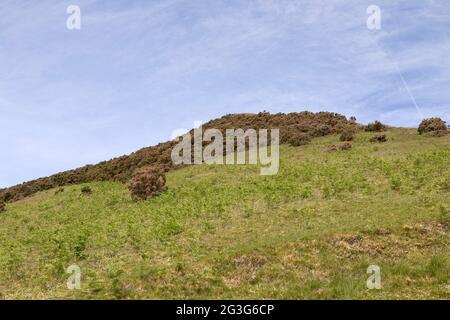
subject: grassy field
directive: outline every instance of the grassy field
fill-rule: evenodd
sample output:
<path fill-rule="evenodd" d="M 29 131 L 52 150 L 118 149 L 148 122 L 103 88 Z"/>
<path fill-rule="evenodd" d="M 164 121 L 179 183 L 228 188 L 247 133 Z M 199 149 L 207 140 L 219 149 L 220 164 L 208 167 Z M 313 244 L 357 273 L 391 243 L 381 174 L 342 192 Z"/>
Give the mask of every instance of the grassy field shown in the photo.
<path fill-rule="evenodd" d="M 62 193 L 50 190 L 7 206 L 7 211 L 0 214 L 0 299 L 28 298 L 101 299 L 131 299 L 135 298 L 192 299 L 270 299 L 450 299 L 450 135 L 438 138 L 419 136 L 415 129 L 393 129 L 387 132 L 389 142 L 380 144 L 367 142 L 373 134 L 359 132 L 350 151 L 324 152 L 329 144 L 339 144 L 337 135 L 314 140 L 310 145 L 298 147 L 280 146 L 280 172 L 274 176 L 260 176 L 258 166 L 192 166 L 168 173 L 168 192 L 145 202 L 132 203 L 126 185 L 119 183 L 91 183 L 92 194 L 83 195 L 80 191 L 84 185 L 66 187 Z M 82 270 L 81 290 L 69 290 L 66 285 L 67 278 L 66 267 L 77 264 Z M 368 265 L 378 265 L 381 269 L 382 290 L 369 290 L 366 286 Z"/>

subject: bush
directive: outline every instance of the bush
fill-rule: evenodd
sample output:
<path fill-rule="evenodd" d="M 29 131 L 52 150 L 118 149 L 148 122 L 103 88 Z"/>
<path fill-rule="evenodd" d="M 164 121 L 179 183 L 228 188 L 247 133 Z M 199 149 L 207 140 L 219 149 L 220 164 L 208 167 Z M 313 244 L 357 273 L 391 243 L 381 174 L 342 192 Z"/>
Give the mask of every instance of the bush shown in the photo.
<path fill-rule="evenodd" d="M 4 202 L 0 201 L 0 213 L 6 211 L 6 206 Z"/>
<path fill-rule="evenodd" d="M 332 133 L 332 128 L 328 125 L 319 125 L 312 131 L 313 136 L 318 137 L 324 136 L 328 135 Z"/>
<path fill-rule="evenodd" d="M 433 135 L 439 136 L 444 135 L 448 133 L 448 129 L 446 123 L 446 122 L 439 118 L 435 117 L 435 118 L 424 119 L 420 124 L 418 130 L 419 134 L 421 135 L 425 133 L 429 133 Z"/>
<path fill-rule="evenodd" d="M 370 142 L 377 142 L 382 143 L 387 141 L 387 138 L 385 134 L 380 134 L 373 136 L 370 140 Z"/>
<path fill-rule="evenodd" d="M 345 142 L 347 143 L 342 144 L 339 148 L 341 148 L 339 149 L 343 151 L 347 150 L 350 150 L 352 147 L 351 143 Z"/>
<path fill-rule="evenodd" d="M 167 188 L 165 185 L 166 181 L 164 172 L 165 171 L 158 167 L 148 166 L 136 170 L 133 175 L 133 176 L 128 185 L 128 188 L 130 192 L 132 199 L 136 201 L 139 200 L 144 200 L 155 196 L 167 190 Z"/>
<path fill-rule="evenodd" d="M 386 130 L 387 128 L 387 126 L 383 124 L 379 121 L 378 120 L 376 121 L 368 124 L 365 129 L 366 132 L 381 132 Z"/>
<path fill-rule="evenodd" d="M 335 145 L 332 145 L 328 146 L 328 147 L 326 151 L 329 152 L 337 151 L 337 146 Z"/>
<path fill-rule="evenodd" d="M 298 146 L 305 145 L 311 142 L 311 137 L 309 134 L 301 132 L 294 132 L 296 133 L 291 133 L 290 137 L 289 137 L 287 142 L 291 145 L 294 146 Z"/>
<path fill-rule="evenodd" d="M 88 186 L 85 186 L 81 188 L 81 193 L 84 194 L 90 194 L 92 193 L 92 189 Z"/>
<path fill-rule="evenodd" d="M 340 136 L 340 141 L 352 141 L 354 138 L 354 131 L 352 130 L 346 129 L 348 130 L 343 131 Z"/>

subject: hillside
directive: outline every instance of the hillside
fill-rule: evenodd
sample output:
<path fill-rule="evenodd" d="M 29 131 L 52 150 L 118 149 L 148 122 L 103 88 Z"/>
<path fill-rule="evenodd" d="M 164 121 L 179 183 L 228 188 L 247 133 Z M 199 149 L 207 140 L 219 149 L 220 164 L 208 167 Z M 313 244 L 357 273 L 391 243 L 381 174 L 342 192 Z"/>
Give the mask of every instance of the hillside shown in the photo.
<path fill-rule="evenodd" d="M 339 144 L 339 136 L 335 134 L 316 138 L 310 144 L 297 147 L 282 145 L 280 149 L 280 172 L 273 176 L 260 176 L 257 166 L 195 165 L 167 172 L 168 191 L 155 198 L 140 202 L 131 201 L 125 181 L 96 181 L 79 184 L 75 180 L 60 193 L 59 188 L 29 193 L 29 197 L 7 204 L 7 210 L 0 214 L 0 298 L 89 298 L 112 299 L 145 298 L 190 299 L 199 298 L 238 299 L 242 298 L 309 299 L 407 299 L 450 298 L 450 135 L 439 137 L 419 136 L 416 129 L 389 129 L 387 143 L 370 143 L 373 133 L 359 132 L 348 151 L 325 152 L 330 144 Z M 72 264 L 80 266 L 82 273 L 82 290 L 67 290 L 65 269 Z M 379 265 L 382 273 L 382 290 L 368 290 L 366 286 L 368 265 Z M 82 194 L 80 189 L 88 184 L 93 194 Z"/>
<path fill-rule="evenodd" d="M 87 165 L 83 167 L 27 182 L 5 189 L 0 189 L 0 202 L 13 202 L 24 198 L 37 192 L 57 187 L 96 181 L 112 181 L 127 182 L 137 169 L 150 165 L 167 171 L 177 168 L 173 164 L 171 157 L 172 147 L 179 142 L 175 139 L 161 143 L 155 146 L 143 148 L 131 154 L 119 157 L 93 165 Z M 212 128 L 221 130 L 224 134 L 226 129 L 232 128 L 253 129 L 265 129 L 276 128 L 280 129 L 281 143 L 287 143 L 298 140 L 299 135 L 307 135 L 313 137 L 318 137 L 341 132 L 346 128 L 358 128 L 359 125 L 342 115 L 328 112 L 322 112 L 314 113 L 305 111 L 301 112 L 271 114 L 267 112 L 263 112 L 256 114 L 230 114 L 203 124 L 204 129 Z M 189 133 L 193 135 L 193 129 Z"/>

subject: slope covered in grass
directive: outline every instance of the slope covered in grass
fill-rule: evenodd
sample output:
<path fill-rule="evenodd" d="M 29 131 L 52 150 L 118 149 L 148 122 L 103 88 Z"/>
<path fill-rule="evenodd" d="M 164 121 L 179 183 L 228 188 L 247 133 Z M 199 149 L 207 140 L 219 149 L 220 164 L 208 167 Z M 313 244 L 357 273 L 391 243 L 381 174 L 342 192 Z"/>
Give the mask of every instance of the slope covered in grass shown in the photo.
<path fill-rule="evenodd" d="M 142 202 L 132 202 L 125 184 L 117 182 L 88 183 L 93 194 L 83 194 L 79 191 L 86 184 L 66 187 L 62 193 L 52 189 L 8 205 L 6 212 L 0 213 L 0 298 L 281 298 L 286 299 L 309 298 L 389 298 L 450 298 L 450 260 L 449 255 L 450 233 L 450 137 L 420 137 L 414 129 L 391 129 L 387 134 L 389 141 L 381 144 L 370 143 L 371 133 L 358 133 L 350 151 L 325 152 L 329 144 L 338 144 L 339 136 L 329 136 L 316 139 L 309 145 L 298 147 L 280 146 L 280 172 L 274 176 L 260 176 L 257 166 L 190 166 L 167 174 L 168 191 L 158 197 Z M 80 266 L 82 273 L 82 290 L 67 290 L 65 269 L 72 264 Z M 367 267 L 374 264 L 381 267 L 383 288 L 379 291 L 366 289 Z"/>

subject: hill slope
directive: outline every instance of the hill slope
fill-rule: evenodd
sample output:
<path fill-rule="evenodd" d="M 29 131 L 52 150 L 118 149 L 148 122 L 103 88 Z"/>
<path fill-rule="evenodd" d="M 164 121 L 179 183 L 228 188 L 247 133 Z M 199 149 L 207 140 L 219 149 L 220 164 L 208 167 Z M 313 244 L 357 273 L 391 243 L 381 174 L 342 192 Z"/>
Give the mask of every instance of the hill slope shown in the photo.
<path fill-rule="evenodd" d="M 143 148 L 131 154 L 119 157 L 93 165 L 87 165 L 83 167 L 30 181 L 5 189 L 0 189 L 0 202 L 13 202 L 24 198 L 37 192 L 61 186 L 85 183 L 95 181 L 117 181 L 124 182 L 128 181 L 137 169 L 150 165 L 168 171 L 175 168 L 171 158 L 171 150 L 178 140 L 171 140 L 154 146 Z M 280 130 L 280 136 L 281 143 L 285 143 L 292 139 L 297 140 L 298 134 L 306 134 L 312 137 L 324 136 L 333 133 L 340 133 L 346 128 L 358 128 L 359 126 L 356 122 L 349 120 L 343 115 L 327 112 L 320 112 L 314 113 L 306 111 L 300 112 L 271 114 L 267 112 L 263 112 L 256 114 L 230 114 L 203 124 L 203 129 L 212 128 L 221 130 L 224 135 L 226 129 L 235 128 L 269 129 L 276 128 Z"/>
<path fill-rule="evenodd" d="M 40 192 L 31 197 L 7 205 L 7 211 L 0 214 L 0 298 L 281 298 L 286 299 L 309 298 L 450 298 L 449 224 L 450 220 L 450 135 L 438 138 L 419 136 L 415 129 L 393 129 L 387 132 L 389 142 L 381 144 L 369 143 L 370 133 L 358 133 L 351 151 L 324 152 L 329 144 L 338 143 L 338 136 L 334 135 L 316 139 L 309 145 L 299 147 L 281 146 L 280 172 L 273 176 L 260 176 L 257 166 L 190 166 L 167 173 L 169 192 L 145 202 L 133 203 L 126 187 L 122 182 L 93 182 L 88 184 L 93 190 L 92 195 L 82 195 L 80 190 L 85 184 L 66 187 L 64 192 L 55 193 L 55 189 Z M 80 266 L 82 273 L 82 290 L 67 290 L 65 269 L 72 264 Z M 366 289 L 367 267 L 374 264 L 380 266 L 382 274 L 382 290 Z"/>

